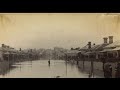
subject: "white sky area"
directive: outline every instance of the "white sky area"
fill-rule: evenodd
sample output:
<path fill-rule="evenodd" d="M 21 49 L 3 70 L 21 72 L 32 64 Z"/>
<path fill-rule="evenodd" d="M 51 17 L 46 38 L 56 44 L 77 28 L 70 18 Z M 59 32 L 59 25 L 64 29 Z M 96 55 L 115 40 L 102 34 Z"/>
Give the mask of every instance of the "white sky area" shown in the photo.
<path fill-rule="evenodd" d="M 3 21 L 4 24 L 0 23 L 0 44 L 4 43 L 4 44 L 17 48 L 51 48 L 56 47 L 56 46 L 65 48 L 70 49 L 71 47 L 75 48 L 76 47 L 82 47 L 84 46 L 90 41 L 97 44 L 103 43 L 103 37 L 107 37 L 110 35 L 114 36 L 114 41 L 119 40 L 120 36 L 120 30 L 119 23 L 117 26 L 117 17 L 113 17 L 112 15 L 108 16 L 103 16 L 101 12 L 101 14 L 93 13 L 73 13 L 75 14 L 69 13 L 37 13 L 29 14 L 31 13 L 25 14 L 26 13 L 21 14 L 17 13 L 18 14 L 12 13 L 14 14 L 3 14 L 6 15 L 12 21 L 10 22 L 9 22 L 6 20 Z"/>

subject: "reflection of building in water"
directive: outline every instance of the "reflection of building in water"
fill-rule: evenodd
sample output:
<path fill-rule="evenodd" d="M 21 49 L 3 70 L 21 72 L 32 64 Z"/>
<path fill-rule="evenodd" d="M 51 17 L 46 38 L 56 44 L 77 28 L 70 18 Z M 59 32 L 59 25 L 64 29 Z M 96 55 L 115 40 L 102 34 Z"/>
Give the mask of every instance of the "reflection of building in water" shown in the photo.
<path fill-rule="evenodd" d="M 0 64 L 0 75 L 4 75 L 9 72 L 9 63 L 6 61 L 1 61 Z"/>

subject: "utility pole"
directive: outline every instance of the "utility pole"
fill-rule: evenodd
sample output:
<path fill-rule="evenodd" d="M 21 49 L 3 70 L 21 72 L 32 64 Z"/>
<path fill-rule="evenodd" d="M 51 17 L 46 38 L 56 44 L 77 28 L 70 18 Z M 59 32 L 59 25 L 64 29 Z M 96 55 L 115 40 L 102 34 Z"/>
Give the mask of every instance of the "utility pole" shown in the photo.
<path fill-rule="evenodd" d="M 94 65 L 93 60 L 94 59 L 90 58 L 91 51 L 92 53 L 91 48 L 91 42 L 88 42 L 88 50 L 90 53 L 88 55 L 88 60 L 91 60 L 91 64 L 90 77 L 93 77 L 91 76 L 95 77 L 94 76 L 93 72 L 94 73 L 93 71 L 94 67 L 93 63 Z"/>
<path fill-rule="evenodd" d="M 66 61 L 66 79 L 67 77 L 67 59 Z"/>

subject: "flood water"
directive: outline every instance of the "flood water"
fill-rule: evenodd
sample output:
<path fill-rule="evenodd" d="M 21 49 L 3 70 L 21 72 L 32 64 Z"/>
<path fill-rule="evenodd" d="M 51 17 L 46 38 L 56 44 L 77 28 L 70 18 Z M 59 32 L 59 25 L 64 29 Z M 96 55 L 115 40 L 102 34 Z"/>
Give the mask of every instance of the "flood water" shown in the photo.
<path fill-rule="evenodd" d="M 28 61 L 15 63 L 9 67 L 9 69 L 4 75 L 0 74 L 0 78 L 56 78 L 58 76 L 61 78 L 88 78 L 89 74 L 85 73 L 84 71 L 84 73 L 76 66 L 78 65 L 73 64 L 75 65 L 68 63 L 64 62 L 66 61 L 60 60 L 50 60 L 50 65 L 48 64 L 48 60 L 37 60 L 33 61 Z M 98 77 L 98 78 L 100 77 L 96 76 L 94 77 Z"/>

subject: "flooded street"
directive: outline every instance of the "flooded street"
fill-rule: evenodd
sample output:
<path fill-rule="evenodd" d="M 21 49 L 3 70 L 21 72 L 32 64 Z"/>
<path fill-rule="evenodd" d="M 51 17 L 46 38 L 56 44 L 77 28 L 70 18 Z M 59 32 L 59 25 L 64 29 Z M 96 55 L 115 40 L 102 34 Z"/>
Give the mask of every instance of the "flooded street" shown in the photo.
<path fill-rule="evenodd" d="M 58 77 L 63 78 L 88 78 L 88 74 L 82 72 L 78 69 L 77 65 L 73 64 L 75 65 L 68 63 L 66 65 L 66 62 L 62 60 L 50 60 L 51 64 L 50 62 L 50 66 L 49 67 L 48 60 L 37 60 L 35 61 L 28 61 L 16 63 L 12 65 L 11 65 L 9 70 L 6 74 L 2 75 L 0 75 L 0 78 L 54 78 Z"/>

